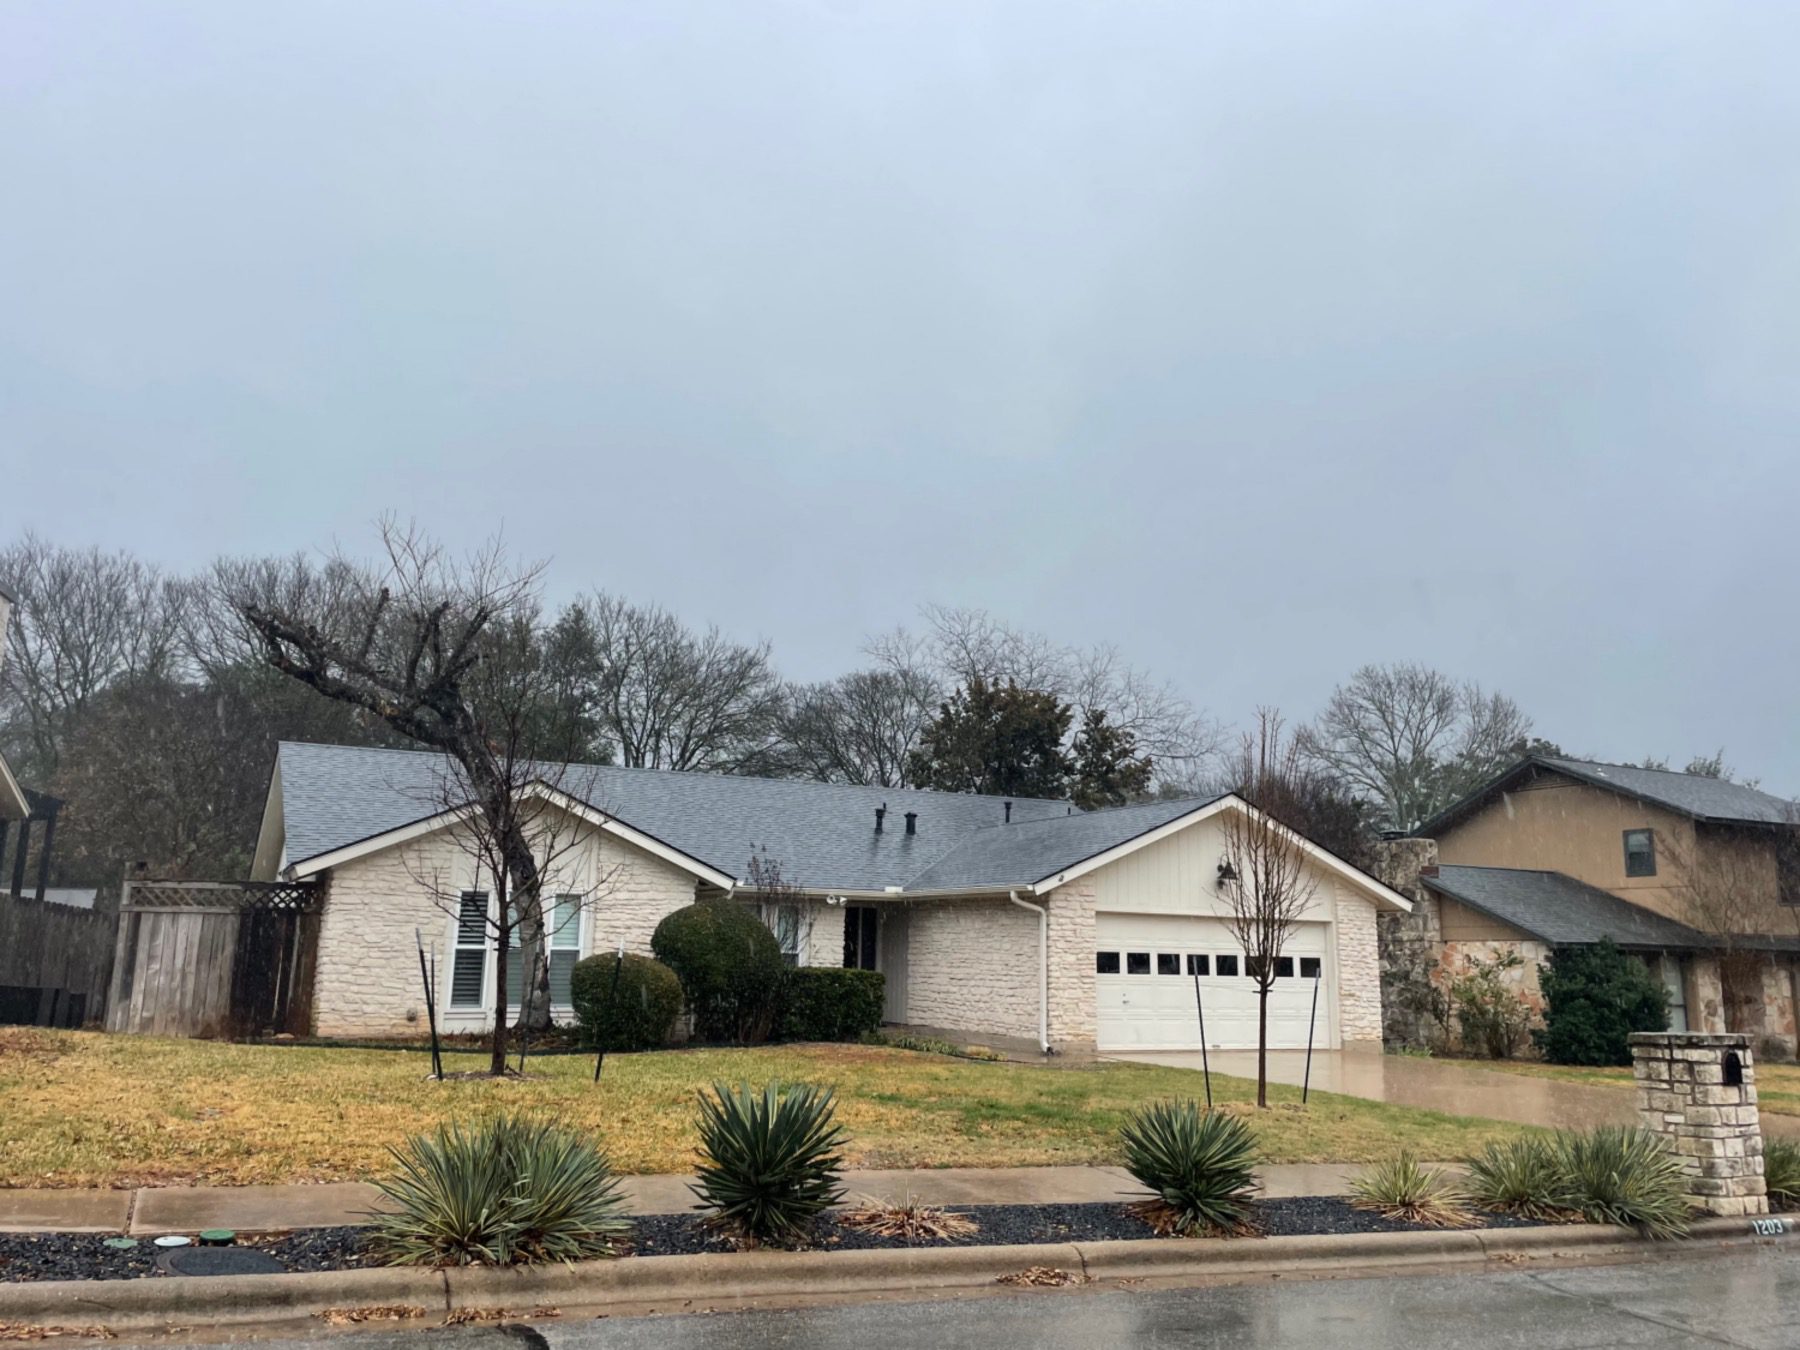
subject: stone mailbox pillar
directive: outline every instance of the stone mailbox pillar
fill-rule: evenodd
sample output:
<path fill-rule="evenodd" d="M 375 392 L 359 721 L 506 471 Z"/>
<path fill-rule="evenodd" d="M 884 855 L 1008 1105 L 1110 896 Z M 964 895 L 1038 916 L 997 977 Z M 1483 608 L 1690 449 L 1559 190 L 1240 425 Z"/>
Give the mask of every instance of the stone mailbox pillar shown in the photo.
<path fill-rule="evenodd" d="M 1645 1128 L 1664 1137 L 1682 1162 L 1692 1203 L 1716 1215 L 1737 1216 L 1767 1214 L 1762 1139 L 1752 1057 L 1746 1034 L 1666 1033 L 1636 1033 L 1629 1036 L 1641 1119 Z"/>

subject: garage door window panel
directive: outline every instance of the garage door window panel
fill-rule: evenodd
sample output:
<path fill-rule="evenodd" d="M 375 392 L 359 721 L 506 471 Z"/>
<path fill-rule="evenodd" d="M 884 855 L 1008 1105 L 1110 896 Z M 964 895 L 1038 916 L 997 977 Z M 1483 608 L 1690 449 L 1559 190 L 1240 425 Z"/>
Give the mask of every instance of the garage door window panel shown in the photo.
<path fill-rule="evenodd" d="M 1239 964 L 1237 954 L 1220 954 L 1215 957 L 1214 966 L 1216 975 L 1223 977 L 1236 977 L 1239 973 Z"/>
<path fill-rule="evenodd" d="M 1118 975 L 1121 971 L 1121 955 L 1117 952 L 1099 952 L 1096 956 L 1096 975 Z"/>
<path fill-rule="evenodd" d="M 1187 974 L 1191 976 L 1210 976 L 1210 963 L 1209 956 L 1205 954 L 1193 954 L 1186 957 L 1187 969 Z"/>
<path fill-rule="evenodd" d="M 1179 953 L 1157 953 L 1157 975 L 1179 976 L 1181 972 L 1181 958 Z"/>
<path fill-rule="evenodd" d="M 1126 975 L 1149 975 L 1151 970 L 1151 954 L 1147 952 L 1127 952 L 1126 957 Z"/>

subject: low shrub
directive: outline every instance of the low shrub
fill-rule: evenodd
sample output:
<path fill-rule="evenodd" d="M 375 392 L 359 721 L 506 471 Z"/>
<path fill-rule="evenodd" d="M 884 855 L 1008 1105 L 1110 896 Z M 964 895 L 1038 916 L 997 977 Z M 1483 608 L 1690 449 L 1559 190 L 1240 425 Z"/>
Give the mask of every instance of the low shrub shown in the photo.
<path fill-rule="evenodd" d="M 1377 1212 L 1390 1219 L 1438 1227 L 1462 1227 L 1476 1221 L 1468 1211 L 1466 1195 L 1453 1179 L 1439 1170 L 1420 1165 L 1405 1149 L 1393 1157 L 1368 1167 L 1350 1183 L 1354 1208 Z"/>
<path fill-rule="evenodd" d="M 1800 1143 L 1789 1140 L 1766 1140 L 1764 1148 L 1764 1176 L 1771 1209 L 1783 1211 L 1800 1209 Z"/>
<path fill-rule="evenodd" d="M 909 1193 L 904 1201 L 893 1202 L 870 1198 L 841 1213 L 837 1221 L 844 1227 L 882 1237 L 901 1239 L 907 1243 L 952 1240 L 973 1235 L 979 1231 L 979 1223 L 971 1215 L 922 1203 Z"/>
<path fill-rule="evenodd" d="M 878 971 L 828 967 L 801 967 L 788 970 L 778 1034 L 783 1041 L 855 1041 L 879 1029 L 885 1005 L 884 976 Z"/>
<path fill-rule="evenodd" d="M 844 1129 L 834 1122 L 834 1095 L 830 1089 L 797 1085 L 783 1094 L 773 1082 L 758 1093 L 745 1084 L 733 1090 L 717 1084 L 700 1098 L 700 1162 L 692 1189 L 713 1225 L 751 1243 L 784 1243 L 802 1240 L 816 1217 L 842 1197 L 839 1180 Z"/>
<path fill-rule="evenodd" d="M 1231 1231 L 1244 1227 L 1256 1184 L 1253 1172 L 1257 1145 L 1251 1129 L 1239 1118 L 1201 1110 L 1194 1100 L 1174 1100 L 1155 1103 L 1133 1115 L 1121 1129 L 1127 1171 L 1154 1195 L 1140 1209 L 1158 1230 L 1189 1236 L 1209 1230 Z"/>
<path fill-rule="evenodd" d="M 1557 948 L 1539 969 L 1540 987 L 1545 999 L 1544 1027 L 1534 1032 L 1534 1039 L 1546 1061 L 1573 1065 L 1627 1065 L 1633 1062 L 1627 1040 L 1631 1032 L 1664 1031 L 1668 1022 L 1667 992 L 1643 964 L 1626 956 L 1610 941 L 1592 945 Z"/>
<path fill-rule="evenodd" d="M 586 1047 L 613 1052 L 651 1051 L 666 1045 L 682 1002 L 682 986 L 674 971 L 662 962 L 640 955 L 627 953 L 621 963 L 617 955 L 596 955 L 577 962 L 571 974 L 571 999 Z"/>
<path fill-rule="evenodd" d="M 392 1151 L 397 1165 L 395 1173 L 374 1183 L 394 1208 L 374 1216 L 369 1245 L 379 1256 L 394 1265 L 500 1265 L 585 1259 L 613 1255 L 613 1240 L 629 1232 L 630 1222 L 604 1154 L 578 1132 L 555 1123 L 504 1115 L 470 1128 L 449 1123 Z"/>
<path fill-rule="evenodd" d="M 694 1022 L 697 1039 L 755 1045 L 766 1039 L 775 1025 L 787 972 L 777 939 L 747 906 L 730 900 L 711 900 L 689 905 L 666 916 L 655 929 L 651 942 L 653 954 L 676 973 Z"/>
<path fill-rule="evenodd" d="M 1464 1050 L 1496 1059 L 1511 1059 L 1526 1039 L 1533 1013 L 1523 997 L 1508 981 L 1509 974 L 1523 965 L 1523 958 L 1516 952 L 1508 951 L 1489 960 L 1473 957 L 1466 958 L 1461 969 L 1449 979 L 1448 998 L 1457 1020 Z"/>
<path fill-rule="evenodd" d="M 1655 1135 L 1638 1129 L 1607 1126 L 1584 1133 L 1559 1134 L 1555 1146 L 1558 1171 L 1567 1206 L 1589 1222 L 1634 1227 L 1650 1238 L 1672 1238 L 1685 1233 L 1690 1218 L 1683 1175 L 1678 1161 Z"/>
<path fill-rule="evenodd" d="M 860 1039 L 861 1044 L 887 1047 L 921 1053 L 936 1054 L 985 1062 L 1003 1062 L 1006 1056 L 990 1048 L 977 1045 L 962 1045 L 942 1039 L 905 1033 L 875 1031 L 866 1033 Z"/>
<path fill-rule="evenodd" d="M 1467 1169 L 1466 1191 L 1470 1199 L 1482 1208 L 1538 1221 L 1572 1217 L 1554 1140 L 1546 1136 L 1532 1135 L 1491 1142 L 1482 1152 L 1465 1160 Z"/>

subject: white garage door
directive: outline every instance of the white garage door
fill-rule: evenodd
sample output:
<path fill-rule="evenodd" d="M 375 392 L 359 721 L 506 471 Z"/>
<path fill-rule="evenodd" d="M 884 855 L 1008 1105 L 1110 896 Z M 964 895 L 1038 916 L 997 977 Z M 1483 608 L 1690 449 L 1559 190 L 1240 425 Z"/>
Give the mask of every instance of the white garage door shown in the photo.
<path fill-rule="evenodd" d="M 1096 990 L 1098 1046 L 1102 1049 L 1200 1049 L 1199 1014 L 1196 1004 L 1196 973 L 1209 1048 L 1254 1049 L 1257 1043 L 1257 990 L 1246 974 L 1244 954 L 1226 922 L 1218 919 L 1103 913 L 1097 916 Z M 1334 1045 L 1332 1020 L 1336 1003 L 1325 966 L 1327 924 L 1299 924 L 1284 949 L 1269 1002 L 1269 1043 L 1272 1048 L 1305 1049 L 1312 1010 L 1315 974 L 1324 976 L 1319 991 L 1315 1046 Z"/>

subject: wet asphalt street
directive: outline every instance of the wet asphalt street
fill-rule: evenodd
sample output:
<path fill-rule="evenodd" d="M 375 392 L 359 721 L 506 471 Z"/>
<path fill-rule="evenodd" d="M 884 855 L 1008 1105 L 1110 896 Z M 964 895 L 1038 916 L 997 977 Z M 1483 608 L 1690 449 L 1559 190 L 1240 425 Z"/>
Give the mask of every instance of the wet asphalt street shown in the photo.
<path fill-rule="evenodd" d="M 916 1303 L 887 1302 L 802 1310 L 636 1318 L 560 1319 L 513 1327 L 364 1334 L 258 1344 L 266 1350 L 327 1346 L 340 1350 L 491 1350 L 524 1345 L 569 1350 L 927 1350 L 973 1345 L 989 1350 L 1093 1350 L 1097 1347 L 1293 1347 L 1305 1350 L 1358 1350 L 1365 1346 L 1429 1346 L 1436 1350 L 1572 1350 L 1576 1347 L 1800 1347 L 1800 1250 L 1787 1246 L 1618 1266 L 1544 1268 L 1493 1274 L 1434 1275 L 1166 1290 L 1033 1291 L 1019 1295 Z"/>

